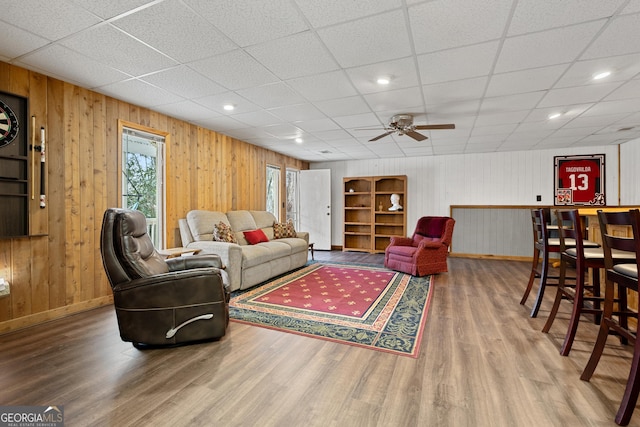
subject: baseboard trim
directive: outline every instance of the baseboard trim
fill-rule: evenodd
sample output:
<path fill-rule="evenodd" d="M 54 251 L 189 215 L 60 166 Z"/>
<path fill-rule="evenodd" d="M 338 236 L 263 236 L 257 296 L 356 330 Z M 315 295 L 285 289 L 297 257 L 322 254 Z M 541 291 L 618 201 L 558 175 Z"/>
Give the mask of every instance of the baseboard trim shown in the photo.
<path fill-rule="evenodd" d="M 454 253 L 450 253 L 449 256 L 451 257 L 462 258 L 485 259 L 501 260 L 522 261 L 532 262 L 532 257 L 520 256 L 501 255 L 483 254 Z"/>
<path fill-rule="evenodd" d="M 58 319 L 103 306 L 113 304 L 113 295 L 109 295 L 90 300 L 37 313 L 6 321 L 0 323 L 0 334 L 3 334 L 15 331 L 35 325 Z"/>

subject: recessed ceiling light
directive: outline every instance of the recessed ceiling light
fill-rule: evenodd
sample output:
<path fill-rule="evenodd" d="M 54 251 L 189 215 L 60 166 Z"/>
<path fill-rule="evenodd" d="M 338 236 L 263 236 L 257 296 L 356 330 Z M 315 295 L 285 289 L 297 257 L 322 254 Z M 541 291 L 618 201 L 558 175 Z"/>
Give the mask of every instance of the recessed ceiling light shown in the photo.
<path fill-rule="evenodd" d="M 223 106 L 224 110 L 229 111 L 231 111 L 235 109 L 235 106 L 231 104 L 227 104 Z"/>
<path fill-rule="evenodd" d="M 388 85 L 390 82 L 390 78 L 388 77 L 380 77 L 377 79 L 377 83 L 381 85 Z"/>
<path fill-rule="evenodd" d="M 611 73 L 610 71 L 606 71 L 598 73 L 597 73 L 593 75 L 593 79 L 596 80 L 602 79 L 607 77 L 612 74 Z"/>
<path fill-rule="evenodd" d="M 295 137 L 295 142 L 297 143 L 301 143 L 303 142 L 302 138 L 298 137 L 296 139 Z"/>
<path fill-rule="evenodd" d="M 548 120 L 549 119 L 551 120 L 559 117 L 563 114 L 559 113 L 553 113 L 548 116 Z"/>

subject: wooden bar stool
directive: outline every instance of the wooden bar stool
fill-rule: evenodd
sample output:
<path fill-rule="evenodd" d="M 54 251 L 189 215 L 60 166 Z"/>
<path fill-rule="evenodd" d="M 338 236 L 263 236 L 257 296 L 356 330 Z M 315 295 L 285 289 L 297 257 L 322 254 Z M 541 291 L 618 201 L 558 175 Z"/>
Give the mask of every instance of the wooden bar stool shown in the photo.
<path fill-rule="evenodd" d="M 636 404 L 640 390 L 640 340 L 636 339 L 637 331 L 631 331 L 628 326 L 628 317 L 638 318 L 638 314 L 626 308 L 626 294 L 628 290 L 638 293 L 638 267 L 640 263 L 640 211 L 636 209 L 627 212 L 608 212 L 598 211 L 598 217 L 602 236 L 605 260 L 606 280 L 602 319 L 597 338 L 590 358 L 581 376 L 582 380 L 588 381 L 592 376 L 603 352 L 608 335 L 612 332 L 631 342 L 635 342 L 631 366 L 626 387 L 622 400 L 615 418 L 615 422 L 620 425 L 628 425 Z M 630 252 L 635 256 L 632 263 L 615 264 L 612 254 L 613 249 Z M 609 226 L 630 226 L 633 233 L 633 238 L 616 236 Z M 614 312 L 615 292 L 614 285 L 618 285 L 618 310 Z"/>
<path fill-rule="evenodd" d="M 549 236 L 550 208 L 541 208 L 531 210 L 533 237 L 533 241 L 534 251 L 531 271 L 528 283 L 520 303 L 522 306 L 526 301 L 534 284 L 535 279 L 539 279 L 539 287 L 537 295 L 529 317 L 536 317 L 537 315 L 547 286 L 557 286 L 560 276 L 549 276 L 550 253 L 560 253 L 560 241 L 559 237 L 553 237 Z M 585 247 L 595 247 L 599 246 L 596 242 L 585 241 Z M 568 240 L 565 247 L 574 247 L 576 243 Z M 550 283 L 549 279 L 556 280 Z M 540 258 L 542 258 L 542 264 L 540 264 Z M 574 280 L 575 278 L 564 278 Z"/>
<path fill-rule="evenodd" d="M 530 315 L 532 317 L 536 317 L 538 312 L 545 289 L 549 278 L 558 279 L 556 276 L 548 277 L 549 265 L 549 252 L 559 252 L 559 241 L 557 245 L 550 245 L 549 242 L 547 225 L 550 220 L 550 210 L 546 208 L 540 209 L 532 209 L 531 213 L 533 236 L 533 246 L 534 250 L 533 257 L 532 266 L 528 283 L 520 302 L 521 306 L 525 304 L 532 289 L 535 279 L 540 279 L 540 287 Z M 542 256 L 542 264 L 539 263 Z"/>
<path fill-rule="evenodd" d="M 573 210 L 559 210 L 555 212 L 557 219 L 560 244 L 561 261 L 559 279 L 555 300 L 546 323 L 542 331 L 546 333 L 550 330 L 558 311 L 561 301 L 565 299 L 572 301 L 573 306 L 568 328 L 560 352 L 562 356 L 567 356 L 571 349 L 582 313 L 593 314 L 598 322 L 602 313 L 601 305 L 604 300 L 600 292 L 600 278 L 599 269 L 605 268 L 604 252 L 602 247 L 592 247 L 599 244 L 584 239 L 583 231 L 585 227 L 577 210 Z M 614 263 L 633 262 L 635 256 L 629 253 L 613 250 L 612 255 Z M 567 285 L 565 278 L 568 265 L 575 266 L 575 284 Z M 592 283 L 588 284 L 586 280 L 587 269 L 592 269 Z M 590 305 L 584 304 L 591 301 Z"/>

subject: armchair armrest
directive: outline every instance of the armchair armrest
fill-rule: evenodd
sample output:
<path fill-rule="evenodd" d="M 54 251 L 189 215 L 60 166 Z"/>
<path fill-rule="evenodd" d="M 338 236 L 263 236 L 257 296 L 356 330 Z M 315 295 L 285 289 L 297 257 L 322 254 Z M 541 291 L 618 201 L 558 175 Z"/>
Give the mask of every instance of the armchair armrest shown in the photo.
<path fill-rule="evenodd" d="M 419 245 L 418 244 L 419 249 L 438 249 L 444 247 L 442 246 L 446 246 L 443 242 L 439 240 L 435 241 L 428 241 L 424 240 L 422 241 L 421 241 Z"/>
<path fill-rule="evenodd" d="M 188 270 L 171 272 L 133 280 L 113 287 L 114 301 L 117 307 L 125 309 L 134 309 L 178 306 L 182 305 L 199 304 L 204 300 L 226 300 L 226 290 L 223 285 L 220 270 L 216 268 L 196 268 Z"/>
<path fill-rule="evenodd" d="M 197 255 L 185 257 L 179 257 L 167 259 L 166 262 L 169 268 L 169 271 L 176 271 L 187 270 L 197 268 L 203 268 L 214 267 L 220 269 L 225 269 L 226 267 L 223 263 L 219 255 L 213 254 L 204 254 L 202 255 Z"/>
<path fill-rule="evenodd" d="M 413 246 L 413 239 L 405 237 L 391 237 L 389 246 Z"/>

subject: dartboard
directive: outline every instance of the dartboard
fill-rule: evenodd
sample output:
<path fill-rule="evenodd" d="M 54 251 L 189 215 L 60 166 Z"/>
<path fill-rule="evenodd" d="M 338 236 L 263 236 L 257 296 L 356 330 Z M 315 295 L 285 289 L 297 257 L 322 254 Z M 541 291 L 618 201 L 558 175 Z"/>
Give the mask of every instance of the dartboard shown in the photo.
<path fill-rule="evenodd" d="M 0 100 L 0 148 L 5 146 L 9 144 L 14 140 L 17 135 L 19 128 L 18 124 L 18 120 L 15 114 L 10 107 Z"/>

